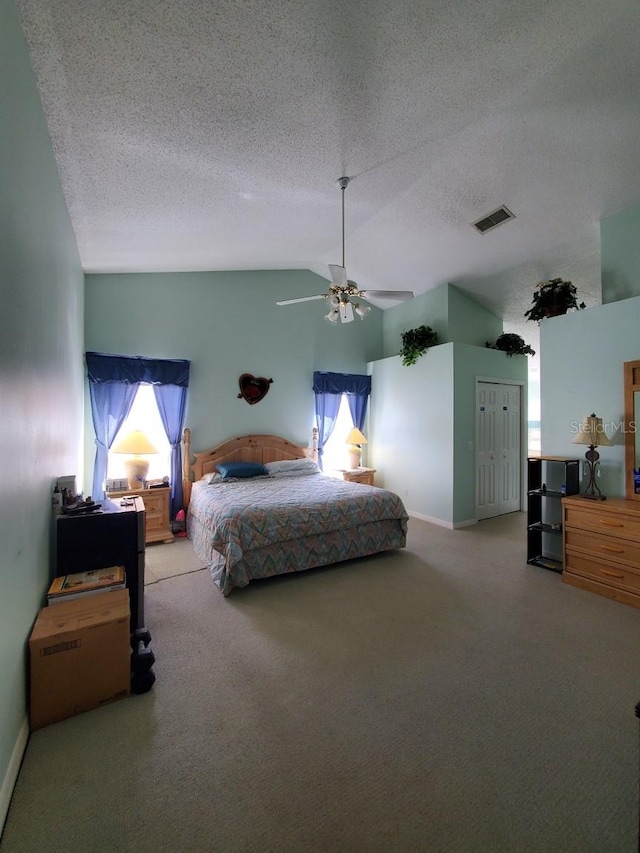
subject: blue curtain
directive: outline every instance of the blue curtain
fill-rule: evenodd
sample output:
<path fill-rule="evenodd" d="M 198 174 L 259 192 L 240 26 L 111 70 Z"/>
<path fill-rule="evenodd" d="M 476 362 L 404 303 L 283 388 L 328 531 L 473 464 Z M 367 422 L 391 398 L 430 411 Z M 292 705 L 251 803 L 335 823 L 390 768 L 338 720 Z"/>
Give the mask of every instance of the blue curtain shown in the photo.
<path fill-rule="evenodd" d="M 108 451 L 130 410 L 139 386 L 135 384 L 114 383 L 98 384 L 90 382 L 90 396 L 96 447 L 91 497 L 97 501 L 103 500 L 105 496 L 104 485 L 107 469 Z"/>
<path fill-rule="evenodd" d="M 181 438 L 184 425 L 186 406 L 187 388 L 176 385 L 154 385 L 154 393 L 164 428 L 171 447 L 171 517 L 172 519 L 181 507 L 183 499 Z"/>
<path fill-rule="evenodd" d="M 94 467 L 92 496 L 100 501 L 105 495 L 103 485 L 107 470 L 108 450 L 129 412 L 140 384 L 152 384 L 167 438 L 171 446 L 172 511 L 179 509 L 182 501 L 182 454 L 180 440 L 186 409 L 186 397 L 189 380 L 190 361 L 184 360 L 153 359 L 140 356 L 127 356 L 93 352 L 86 352 L 86 359 L 93 421 L 97 447 Z"/>
<path fill-rule="evenodd" d="M 368 397 L 371 391 L 371 377 L 367 375 L 350 374 L 315 371 L 313 375 L 313 389 L 315 393 L 350 394 L 361 396 Z"/>
<path fill-rule="evenodd" d="M 365 422 L 368 399 L 371 391 L 371 377 L 367 375 L 333 373 L 316 371 L 313 375 L 313 388 L 315 395 L 315 408 L 318 431 L 318 442 L 319 464 L 322 469 L 322 457 L 324 444 L 328 441 L 334 428 L 342 395 L 346 394 L 353 422 L 358 429 L 362 430 Z"/>
<path fill-rule="evenodd" d="M 361 432 L 363 429 L 366 416 L 368 397 L 364 396 L 351 394 L 346 396 L 353 423 Z"/>
<path fill-rule="evenodd" d="M 153 385 L 164 384 L 171 384 L 183 387 L 188 387 L 190 362 L 186 360 L 155 359 L 138 356 L 126 356 L 92 352 L 86 352 L 86 359 L 89 381 L 100 384 L 107 382 L 120 382 L 130 384 L 148 383 Z"/>
<path fill-rule="evenodd" d="M 329 439 L 333 431 L 340 405 L 341 398 L 341 394 L 315 394 L 315 407 L 316 421 L 318 429 L 318 465 L 323 470 L 323 459 L 324 445 Z"/>

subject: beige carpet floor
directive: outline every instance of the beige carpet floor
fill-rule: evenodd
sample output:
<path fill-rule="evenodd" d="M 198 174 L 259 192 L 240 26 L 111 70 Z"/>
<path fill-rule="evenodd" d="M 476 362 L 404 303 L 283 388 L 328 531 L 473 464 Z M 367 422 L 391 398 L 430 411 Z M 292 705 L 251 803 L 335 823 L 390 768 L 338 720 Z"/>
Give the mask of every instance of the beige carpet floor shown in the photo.
<path fill-rule="evenodd" d="M 0 846 L 1 853 L 100 851 L 215 853 L 499 853 L 503 851 L 547 853 L 631 853 L 637 849 L 638 801 L 638 723 L 633 710 L 640 697 L 640 611 L 563 584 L 559 575 L 525 565 L 525 518 L 518 513 L 455 532 L 411 519 L 406 550 L 254 584 L 223 599 L 206 571 L 194 571 L 188 542 L 148 549 L 151 572 L 163 573 L 166 559 L 189 570 L 149 583 L 146 592 L 147 621 L 153 634 L 157 681 L 152 690 L 35 732 L 31 737 Z"/>
<path fill-rule="evenodd" d="M 202 569 L 202 563 L 195 554 L 188 538 L 180 538 L 176 537 L 173 543 L 168 544 L 160 543 L 148 544 L 145 550 L 145 585 L 150 585 L 166 579 Z"/>

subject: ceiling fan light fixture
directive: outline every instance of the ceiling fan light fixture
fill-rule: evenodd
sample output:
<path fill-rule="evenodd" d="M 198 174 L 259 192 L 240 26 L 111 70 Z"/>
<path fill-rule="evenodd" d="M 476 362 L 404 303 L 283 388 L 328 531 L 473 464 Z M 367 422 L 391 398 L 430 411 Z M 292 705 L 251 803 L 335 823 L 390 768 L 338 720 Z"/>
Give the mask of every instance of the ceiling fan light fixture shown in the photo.
<path fill-rule="evenodd" d="M 340 316 L 340 312 L 337 307 L 334 308 L 332 307 L 328 314 L 325 316 L 325 320 L 331 324 L 335 325 L 339 322 Z"/>
<path fill-rule="evenodd" d="M 347 323 L 354 321 L 354 312 L 362 321 L 370 312 L 371 308 L 356 301 L 362 299 L 367 301 L 381 299 L 389 299 L 397 301 L 402 301 L 413 298 L 413 292 L 406 291 L 361 290 L 357 283 L 347 277 L 347 271 L 345 265 L 345 192 L 350 180 L 347 176 L 343 176 L 336 181 L 341 191 L 342 213 L 341 221 L 342 229 L 342 265 L 329 264 L 331 281 L 329 285 L 328 292 L 311 296 L 278 301 L 276 305 L 287 305 L 315 300 L 325 300 L 330 309 L 325 318 L 330 324 L 335 325 L 340 322 Z"/>

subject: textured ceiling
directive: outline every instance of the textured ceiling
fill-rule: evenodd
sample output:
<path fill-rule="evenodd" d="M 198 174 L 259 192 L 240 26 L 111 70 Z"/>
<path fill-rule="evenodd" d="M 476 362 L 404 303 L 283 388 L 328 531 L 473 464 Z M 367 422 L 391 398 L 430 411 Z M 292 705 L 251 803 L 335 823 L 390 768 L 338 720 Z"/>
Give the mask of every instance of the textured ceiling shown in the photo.
<path fill-rule="evenodd" d="M 341 263 L 340 193 L 335 180 L 344 174 L 354 178 L 347 191 L 347 270 L 362 287 L 424 292 L 448 281 L 470 291 L 507 318 L 521 317 L 537 279 L 561 274 L 599 302 L 599 219 L 640 200 L 640 4 L 635 0 L 396 0 L 392 3 L 323 0 L 18 0 L 84 269 L 88 271 L 132 271 L 309 268 L 328 278 L 327 263 Z M 504 203 L 518 218 L 481 237 L 469 225 Z"/>

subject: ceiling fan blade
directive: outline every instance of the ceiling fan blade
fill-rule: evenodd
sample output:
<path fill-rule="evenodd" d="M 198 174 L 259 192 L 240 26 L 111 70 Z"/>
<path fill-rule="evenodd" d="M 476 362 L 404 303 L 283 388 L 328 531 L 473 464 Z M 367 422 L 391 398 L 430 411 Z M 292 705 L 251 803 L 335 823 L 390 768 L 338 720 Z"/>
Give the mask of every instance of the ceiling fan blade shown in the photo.
<path fill-rule="evenodd" d="M 348 282 L 346 269 L 342 266 L 329 264 L 329 268 L 332 280 L 334 284 L 342 286 L 346 286 Z"/>
<path fill-rule="evenodd" d="M 404 301 L 414 298 L 413 292 L 409 291 L 367 290 L 366 290 L 361 292 L 364 299 L 369 299 L 370 297 L 373 299 L 385 300 Z"/>
<path fill-rule="evenodd" d="M 318 295 L 287 300 L 279 301 L 275 303 L 279 306 L 281 306 L 310 301 L 317 300 L 326 298 L 326 294 Z"/>

